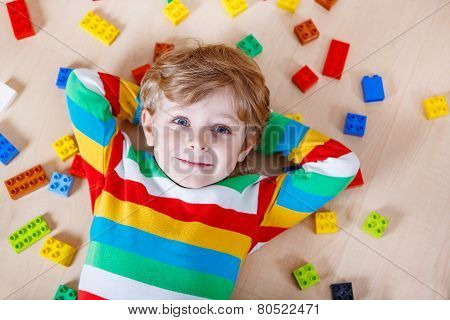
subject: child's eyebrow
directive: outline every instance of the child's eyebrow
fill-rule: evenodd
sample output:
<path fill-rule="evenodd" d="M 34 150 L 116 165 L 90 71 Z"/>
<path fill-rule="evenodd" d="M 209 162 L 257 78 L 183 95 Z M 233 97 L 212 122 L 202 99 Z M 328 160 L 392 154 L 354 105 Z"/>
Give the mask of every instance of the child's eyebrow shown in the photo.
<path fill-rule="evenodd" d="M 218 116 L 227 118 L 231 120 L 237 124 L 240 122 L 235 118 L 235 117 L 228 114 L 223 113 L 219 113 L 221 114 L 218 114 Z"/>

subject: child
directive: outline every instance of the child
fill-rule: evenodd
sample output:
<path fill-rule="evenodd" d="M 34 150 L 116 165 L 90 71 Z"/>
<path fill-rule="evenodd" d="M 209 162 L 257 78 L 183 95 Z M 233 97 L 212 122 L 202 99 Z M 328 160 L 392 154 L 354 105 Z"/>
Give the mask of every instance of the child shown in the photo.
<path fill-rule="evenodd" d="M 359 161 L 355 154 L 340 143 L 291 118 L 270 111 L 268 90 L 260 70 L 253 61 L 238 50 L 224 45 L 199 45 L 194 48 L 185 47 L 168 52 L 158 59 L 142 80 L 141 88 L 116 76 L 84 69 L 75 69 L 69 77 L 66 90 L 69 112 L 89 183 L 93 212 L 89 246 L 79 285 L 79 299 L 230 299 L 239 270 L 247 255 L 282 232 L 293 226 L 331 200 L 351 183 L 359 169 Z M 267 155 L 284 154 L 296 166 L 293 170 L 271 177 L 255 173 L 236 174 L 236 170 L 245 166 L 247 156 L 253 152 Z M 143 127 L 147 144 L 154 147 L 154 154 L 134 149 L 127 135 L 118 129 L 118 122 L 125 119 Z"/>

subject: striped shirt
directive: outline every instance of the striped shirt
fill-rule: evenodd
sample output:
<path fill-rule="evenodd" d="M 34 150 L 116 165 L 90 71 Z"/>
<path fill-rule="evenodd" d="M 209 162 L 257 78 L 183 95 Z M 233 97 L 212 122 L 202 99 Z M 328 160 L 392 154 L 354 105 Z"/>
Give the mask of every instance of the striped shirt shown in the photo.
<path fill-rule="evenodd" d="M 247 255 L 276 236 L 299 222 L 332 199 L 351 183 L 359 169 L 359 161 L 355 154 L 340 143 L 289 117 L 272 112 L 257 151 L 265 154 L 283 153 L 298 166 L 277 176 L 250 174 L 232 177 L 198 189 L 185 188 L 172 181 L 161 169 L 150 152 L 134 150 L 128 136 L 119 129 L 118 123 L 123 119 L 138 124 L 140 105 L 138 97 L 139 87 L 116 76 L 85 69 L 74 69 L 68 80 L 66 90 L 68 109 L 88 180 L 93 214 L 88 251 L 79 281 L 79 299 L 227 299 L 231 297 L 240 268 Z M 274 131 L 283 131 L 275 137 Z"/>

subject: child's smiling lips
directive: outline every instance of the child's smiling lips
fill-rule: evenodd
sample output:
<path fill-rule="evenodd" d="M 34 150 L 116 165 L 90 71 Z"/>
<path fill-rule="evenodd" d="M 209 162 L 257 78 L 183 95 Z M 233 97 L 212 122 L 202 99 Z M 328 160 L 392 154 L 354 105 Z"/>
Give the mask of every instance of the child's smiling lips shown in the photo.
<path fill-rule="evenodd" d="M 207 167 L 213 166 L 212 164 L 197 162 L 193 162 L 179 158 L 175 158 L 185 163 L 190 166 L 194 166 Z"/>

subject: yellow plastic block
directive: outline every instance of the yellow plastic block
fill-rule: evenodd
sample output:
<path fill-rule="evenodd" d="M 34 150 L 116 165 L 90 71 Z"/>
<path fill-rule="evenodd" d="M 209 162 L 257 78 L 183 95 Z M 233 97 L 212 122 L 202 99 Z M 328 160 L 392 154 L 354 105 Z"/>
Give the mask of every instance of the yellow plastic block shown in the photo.
<path fill-rule="evenodd" d="M 98 15 L 91 11 L 89 11 L 80 23 L 80 27 L 85 30 L 97 39 L 109 46 L 116 38 L 120 32 L 116 27 Z"/>
<path fill-rule="evenodd" d="M 299 0 L 277 0 L 277 5 L 278 7 L 288 11 L 291 13 L 293 13 L 295 12 L 299 2 Z"/>
<path fill-rule="evenodd" d="M 318 234 L 330 233 L 334 233 L 338 231 L 336 219 L 336 213 L 334 212 L 316 212 L 315 216 L 316 232 Z"/>
<path fill-rule="evenodd" d="M 67 267 L 71 265 L 73 259 L 76 252 L 75 248 L 52 237 L 48 237 L 40 251 L 40 255 L 43 257 Z"/>
<path fill-rule="evenodd" d="M 171 21 L 173 25 L 177 25 L 182 21 L 189 15 L 189 11 L 185 5 L 179 0 L 173 0 L 173 1 L 169 3 L 164 7 L 163 12 L 166 17 Z"/>
<path fill-rule="evenodd" d="M 426 118 L 429 120 L 448 115 L 449 113 L 448 107 L 446 103 L 446 100 L 444 96 L 435 96 L 427 99 L 423 101 L 424 110 Z"/>
<path fill-rule="evenodd" d="M 55 150 L 59 158 L 63 161 L 67 160 L 69 158 L 74 155 L 78 152 L 78 148 L 74 140 L 70 135 L 66 135 L 53 143 L 53 147 Z"/>
<path fill-rule="evenodd" d="M 222 4 L 225 9 L 231 17 L 235 17 L 247 9 L 248 6 L 245 0 L 222 0 Z"/>
<path fill-rule="evenodd" d="M 302 115 L 300 114 L 296 114 L 292 113 L 294 114 L 286 114 L 285 116 L 296 121 L 301 123 L 302 121 Z"/>

